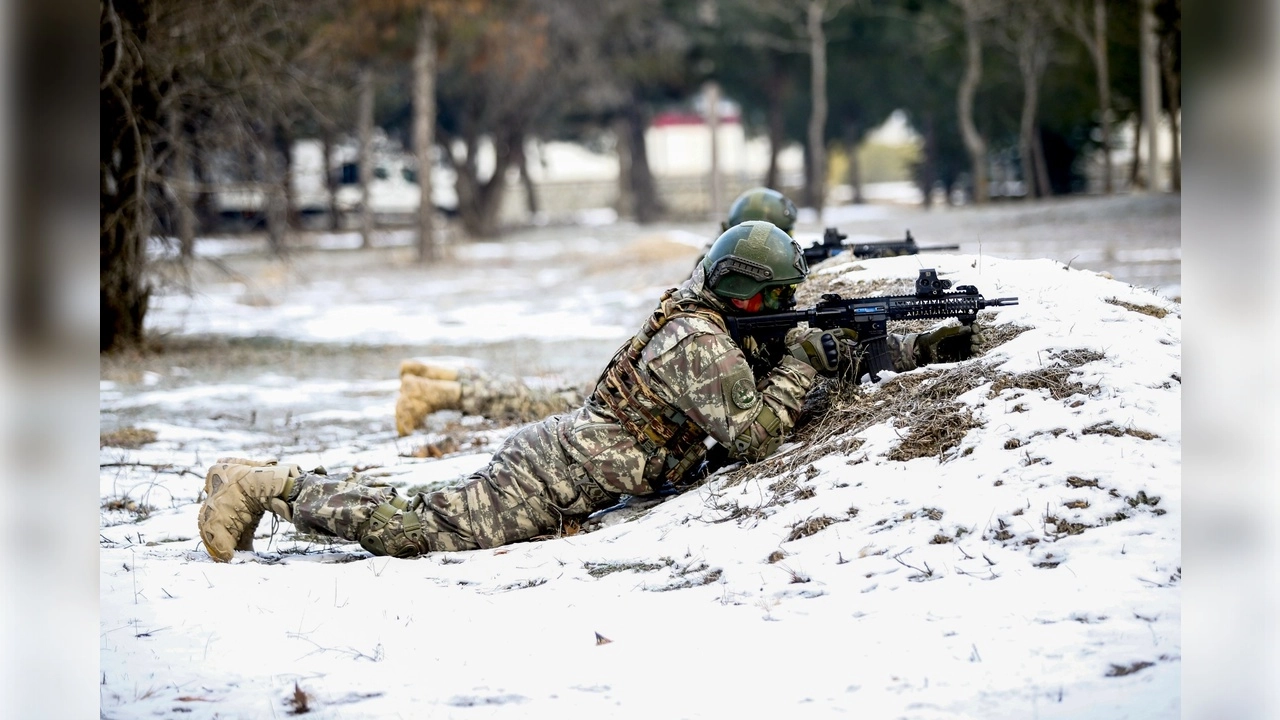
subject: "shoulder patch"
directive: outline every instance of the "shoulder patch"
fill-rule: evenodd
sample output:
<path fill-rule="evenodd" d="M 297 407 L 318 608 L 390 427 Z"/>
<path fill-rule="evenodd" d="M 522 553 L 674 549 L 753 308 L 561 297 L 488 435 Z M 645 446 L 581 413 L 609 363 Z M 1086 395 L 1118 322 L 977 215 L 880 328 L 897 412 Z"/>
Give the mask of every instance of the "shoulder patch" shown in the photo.
<path fill-rule="evenodd" d="M 724 387 L 726 398 L 733 405 L 741 409 L 748 409 L 754 407 L 759 402 L 759 394 L 756 389 L 753 376 L 748 372 L 746 373 L 736 373 L 724 380 Z"/>

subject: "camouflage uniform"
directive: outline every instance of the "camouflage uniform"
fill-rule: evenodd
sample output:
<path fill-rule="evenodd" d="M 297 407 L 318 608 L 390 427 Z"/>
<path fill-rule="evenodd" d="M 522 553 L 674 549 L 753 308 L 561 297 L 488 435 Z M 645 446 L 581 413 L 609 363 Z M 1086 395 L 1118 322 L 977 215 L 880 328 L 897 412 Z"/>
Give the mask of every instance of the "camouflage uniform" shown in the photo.
<path fill-rule="evenodd" d="M 710 447 L 718 444 L 731 460 L 758 460 L 774 452 L 796 424 L 805 399 L 819 372 L 833 377 L 855 359 L 848 339 L 836 340 L 836 331 L 805 330 L 781 352 L 744 341 L 751 357 L 727 333 L 725 314 L 784 308 L 807 272 L 802 251 L 783 231 L 766 221 L 746 221 L 725 232 L 685 285 L 667 292 L 639 332 L 618 350 L 582 406 L 522 427 L 495 452 L 489 463 L 460 486 L 406 498 L 393 488 L 364 486 L 356 473 L 339 481 L 319 472 L 304 475 L 298 467 L 227 459 L 210 469 L 200 521 L 201 537 L 214 560 L 228 561 L 236 550 L 252 550 L 252 532 L 266 511 L 292 521 L 298 528 L 356 541 L 373 554 L 409 557 L 428 552 L 490 548 L 556 532 L 567 519 L 579 519 L 616 502 L 622 494 L 645 495 L 678 484 L 700 465 Z M 890 338 L 895 369 L 906 370 L 916 367 L 917 335 Z M 473 389 L 468 400 L 477 411 L 486 391 Z M 492 397 L 510 397 L 513 387 L 495 389 Z M 461 396 L 457 380 L 441 386 Z"/>
<path fill-rule="evenodd" d="M 548 417 L 553 414 L 566 412 L 583 404 L 585 396 L 581 390 L 574 388 L 550 389 L 530 386 L 515 377 L 486 373 L 473 369 L 460 370 L 458 380 L 461 384 L 461 413 L 493 419 L 514 422 L 530 422 Z"/>
<path fill-rule="evenodd" d="M 579 518 L 616 502 L 621 494 L 648 494 L 672 481 L 702 456 L 707 435 L 726 448 L 732 458 L 755 460 L 775 450 L 794 424 L 817 372 L 795 357 L 784 356 L 775 368 L 758 378 L 719 320 L 725 304 L 704 288 L 701 270 L 680 288 L 670 292 L 643 331 L 621 349 L 584 406 L 521 428 L 502 445 L 488 464 L 460 486 L 404 499 L 393 488 L 365 486 L 355 476 L 342 481 L 311 473 L 299 478 L 290 503 L 295 526 L 356 541 L 371 552 L 405 557 L 438 550 L 454 551 L 494 547 L 557 531 L 564 519 Z M 643 385 L 643 389 L 620 402 L 609 380 L 625 376 Z M 666 437 L 645 435 L 647 417 L 677 429 Z"/>

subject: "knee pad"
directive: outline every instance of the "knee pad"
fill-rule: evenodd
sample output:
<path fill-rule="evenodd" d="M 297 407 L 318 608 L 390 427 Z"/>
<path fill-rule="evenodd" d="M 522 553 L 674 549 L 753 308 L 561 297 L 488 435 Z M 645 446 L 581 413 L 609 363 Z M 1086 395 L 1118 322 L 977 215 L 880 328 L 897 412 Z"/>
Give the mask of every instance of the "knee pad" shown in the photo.
<path fill-rule="evenodd" d="M 359 543 L 362 547 L 375 555 L 408 558 L 424 554 L 429 551 L 419 516 L 413 511 L 390 503 L 384 503 L 374 510 L 368 530 L 360 535 Z"/>

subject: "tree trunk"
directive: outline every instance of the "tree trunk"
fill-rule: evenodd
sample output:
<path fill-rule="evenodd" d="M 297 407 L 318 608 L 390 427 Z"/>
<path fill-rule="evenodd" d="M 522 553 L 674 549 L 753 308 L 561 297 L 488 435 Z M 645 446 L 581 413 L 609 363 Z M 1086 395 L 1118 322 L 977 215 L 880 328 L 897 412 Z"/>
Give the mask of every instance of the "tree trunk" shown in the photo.
<path fill-rule="evenodd" d="M 1146 181 L 1142 173 L 1141 151 L 1141 140 L 1143 128 L 1143 120 L 1142 113 L 1138 112 L 1135 117 L 1132 154 L 1129 175 L 1130 190 L 1143 189 L 1147 187 Z"/>
<path fill-rule="evenodd" d="M 1054 194 L 1048 173 L 1046 157 L 1044 153 L 1041 133 L 1038 127 L 1032 133 L 1033 150 L 1035 161 L 1035 168 L 1038 188 L 1040 197 L 1048 197 Z"/>
<path fill-rule="evenodd" d="M 860 162 L 858 154 L 859 136 L 856 123 L 846 123 L 844 134 L 848 157 L 848 165 L 846 175 L 846 181 L 852 189 L 852 202 L 857 205 L 865 202 Z"/>
<path fill-rule="evenodd" d="M 144 339 L 144 320 L 152 290 L 145 277 L 146 262 L 145 241 L 150 233 L 149 214 L 145 200 L 150 139 L 147 133 L 157 115 L 145 73 L 136 54 L 137 48 L 146 45 L 146 9 L 135 6 L 116 7 L 105 3 L 101 6 L 100 113 L 101 136 L 100 149 L 100 351 L 106 352 L 140 346 Z M 40 323 L 38 319 L 19 319 L 19 323 Z"/>
<path fill-rule="evenodd" d="M 1114 183 L 1112 175 L 1111 146 L 1112 125 L 1111 118 L 1111 95 L 1109 77 L 1109 63 L 1107 41 L 1107 21 L 1106 0 L 1094 0 L 1094 38 L 1092 46 L 1098 86 L 1101 139 L 1101 148 L 1103 156 L 1104 182 L 1104 193 L 1109 195 L 1114 193 Z"/>
<path fill-rule="evenodd" d="M 190 137 L 184 132 L 182 113 L 177 107 L 171 107 L 167 117 L 167 126 L 172 156 L 172 175 L 169 184 L 174 200 L 177 217 L 176 226 L 181 258 L 185 263 L 193 259 L 196 230 L 196 222 L 192 192 L 193 178 Z"/>
<path fill-rule="evenodd" d="M 336 204 L 337 180 L 333 167 L 333 130 L 326 126 L 323 131 L 322 146 L 322 156 L 323 178 L 328 219 L 328 226 L 330 231 L 336 231 L 340 229 L 339 214 Z"/>
<path fill-rule="evenodd" d="M 957 94 L 957 113 L 963 141 L 970 158 L 971 172 L 973 177 L 972 190 L 974 203 L 986 203 L 989 199 L 989 191 L 986 158 L 987 149 L 985 140 L 977 129 L 973 119 L 974 98 L 982 76 L 982 42 L 979 33 L 977 0 L 960 0 L 965 16 L 966 66 Z"/>
<path fill-rule="evenodd" d="M 423 7 L 420 12 L 418 35 L 413 62 L 413 106 L 414 116 L 413 125 L 415 154 L 417 163 L 417 178 L 420 190 L 420 201 L 417 215 L 418 249 L 418 260 L 423 264 L 437 259 L 434 229 L 435 208 L 433 202 L 432 171 L 433 167 L 432 154 L 435 142 L 434 133 L 436 119 L 435 96 L 436 61 L 435 20 L 429 7 Z"/>
<path fill-rule="evenodd" d="M 512 147 L 518 142 L 524 142 L 522 137 L 493 138 L 495 157 L 493 174 L 483 181 L 479 178 L 477 161 L 480 139 L 472 134 L 465 137 L 466 157 L 461 164 L 455 164 L 458 180 L 459 219 L 465 233 L 470 237 L 486 238 L 496 236 L 498 231 L 498 213 L 505 193 L 507 172 L 513 161 Z"/>
<path fill-rule="evenodd" d="M 917 182 L 922 193 L 924 209 L 931 209 L 933 202 L 932 191 L 938 179 L 937 164 L 938 146 L 934 119 L 932 113 L 927 113 L 922 117 L 924 148 L 924 155 L 923 162 L 917 171 Z"/>
<path fill-rule="evenodd" d="M 1171 139 L 1170 174 L 1171 191 L 1181 192 L 1180 143 L 1180 79 L 1174 67 L 1174 54 L 1167 39 L 1162 38 L 1160 57 L 1161 73 L 1163 77 L 1165 90 L 1168 95 Z"/>
<path fill-rule="evenodd" d="M 1159 75 L 1157 53 L 1157 40 L 1155 35 L 1154 0 L 1142 0 L 1140 12 L 1140 37 L 1141 55 L 1140 59 L 1143 120 L 1146 127 L 1148 147 L 1147 163 L 1147 189 L 1154 192 L 1161 189 L 1160 151 L 1158 146 L 1160 103 Z"/>
<path fill-rule="evenodd" d="M 199 150 L 202 146 L 200 136 L 193 133 L 192 138 L 192 147 L 195 151 L 190 156 L 192 164 L 193 180 L 192 205 L 195 216 L 197 232 L 206 232 L 218 227 L 221 218 L 215 200 L 215 195 L 207 189 L 215 184 L 203 154 Z"/>
<path fill-rule="evenodd" d="M 360 70 L 358 81 L 358 115 L 357 119 L 358 131 L 358 169 L 361 201 L 359 210 L 360 216 L 361 248 L 371 248 L 374 225 L 373 211 L 371 205 L 370 187 L 373 177 L 372 138 L 374 106 L 374 78 L 372 69 L 365 67 Z"/>
<path fill-rule="evenodd" d="M 1037 171 L 1035 165 L 1034 133 L 1036 132 L 1036 116 L 1037 88 L 1033 74 L 1024 61 L 1019 62 L 1023 83 L 1024 95 L 1020 118 L 1019 135 L 1019 149 L 1022 177 L 1027 198 L 1040 197 Z"/>
<path fill-rule="evenodd" d="M 719 130 L 719 110 L 720 94 L 719 85 L 714 81 L 706 82 L 707 119 L 710 137 L 710 171 L 708 188 L 709 192 L 709 214 L 712 219 L 717 219 L 722 212 L 721 179 L 718 142 Z"/>
<path fill-rule="evenodd" d="M 635 204 L 634 194 L 631 185 L 631 150 L 629 138 L 628 121 L 623 117 L 619 116 L 613 121 L 616 148 L 619 162 L 618 187 L 618 197 L 615 209 L 619 218 L 633 217 Z"/>
<path fill-rule="evenodd" d="M 536 218 L 539 213 L 540 209 L 536 188 L 528 169 L 528 160 L 525 145 L 522 143 L 513 149 L 513 162 L 519 172 L 520 181 L 525 194 L 526 208 L 531 218 Z"/>
<path fill-rule="evenodd" d="M 647 148 L 645 136 L 647 124 L 639 102 L 633 102 L 623 112 L 624 128 L 628 150 L 628 179 L 633 205 L 634 218 L 638 223 L 645 224 L 656 221 L 662 213 L 662 205 L 657 195 L 654 179 L 647 158 Z"/>
<path fill-rule="evenodd" d="M 274 255 L 282 255 L 286 252 L 287 196 L 283 188 L 287 182 L 287 173 L 278 142 L 279 135 L 274 128 L 267 128 L 260 133 L 258 150 L 261 173 L 258 185 L 262 188 L 263 198 L 263 208 L 269 247 Z"/>
<path fill-rule="evenodd" d="M 273 140 L 275 147 L 277 160 L 280 164 L 280 196 L 283 206 L 284 227 L 286 231 L 297 230 L 301 227 L 301 215 L 296 196 L 293 179 L 295 170 L 293 152 L 294 137 L 283 125 L 276 124 L 273 136 Z"/>
<path fill-rule="evenodd" d="M 1046 31 L 1046 20 L 1043 7 L 1027 4 L 1017 8 L 1020 16 L 1014 24 L 1016 53 L 1024 91 L 1019 140 L 1023 178 L 1028 198 L 1044 197 L 1051 194 L 1046 166 L 1038 132 L 1038 92 L 1053 39 Z"/>
<path fill-rule="evenodd" d="M 769 147 L 769 163 L 764 185 L 769 188 L 779 189 L 779 173 L 778 160 L 782 145 L 785 141 L 785 121 L 783 109 L 785 80 L 785 74 L 775 66 L 768 79 L 769 105 L 767 111 Z"/>
<path fill-rule="evenodd" d="M 809 40 L 811 79 L 811 112 L 808 127 L 808 142 L 810 150 L 810 187 L 807 193 L 812 207 L 820 213 L 824 205 L 826 192 L 826 166 L 825 133 L 828 109 L 826 90 L 827 62 L 826 57 L 826 42 L 823 21 L 825 2 L 818 0 L 809 0 L 806 27 Z"/>

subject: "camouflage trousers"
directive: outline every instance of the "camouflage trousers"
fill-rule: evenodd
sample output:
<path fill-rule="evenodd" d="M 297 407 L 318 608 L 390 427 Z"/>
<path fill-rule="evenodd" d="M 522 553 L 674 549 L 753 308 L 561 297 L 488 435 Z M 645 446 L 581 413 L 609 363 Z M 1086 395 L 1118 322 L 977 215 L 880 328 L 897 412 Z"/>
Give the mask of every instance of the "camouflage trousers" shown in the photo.
<path fill-rule="evenodd" d="M 585 399 L 583 392 L 573 388 L 552 389 L 527 385 L 519 379 L 502 375 L 484 373 L 471 369 L 465 369 L 458 374 L 462 392 L 460 409 L 466 414 L 481 416 L 496 420 L 519 422 L 532 422 L 579 407 Z"/>
<path fill-rule="evenodd" d="M 381 556 L 410 557 L 434 551 L 461 551 L 495 547 L 559 531 L 564 519 L 577 519 L 617 502 L 619 494 L 603 488 L 567 457 L 558 437 L 559 415 L 519 429 L 495 454 L 488 465 L 470 476 L 463 485 L 409 497 L 401 496 L 394 488 L 363 485 L 355 474 L 342 481 L 311 473 L 298 479 L 292 507 L 294 524 L 300 529 L 358 542 L 368 551 Z"/>

